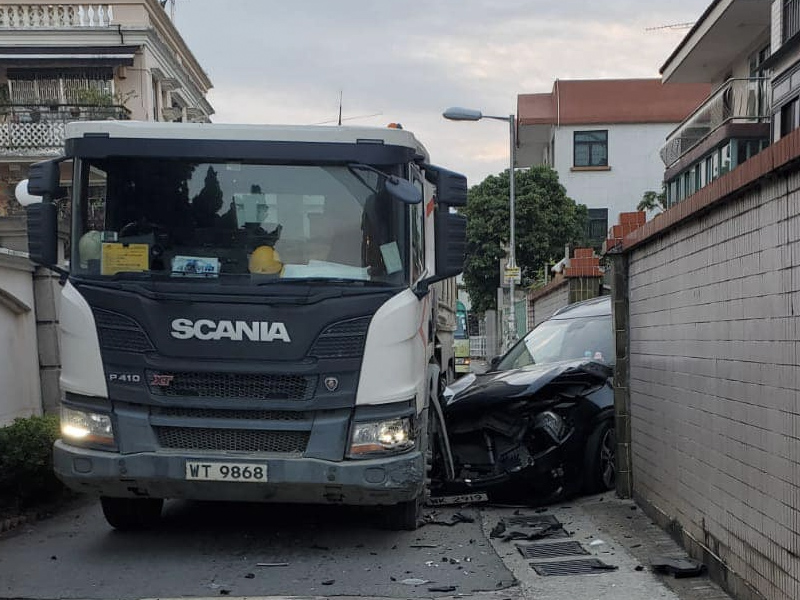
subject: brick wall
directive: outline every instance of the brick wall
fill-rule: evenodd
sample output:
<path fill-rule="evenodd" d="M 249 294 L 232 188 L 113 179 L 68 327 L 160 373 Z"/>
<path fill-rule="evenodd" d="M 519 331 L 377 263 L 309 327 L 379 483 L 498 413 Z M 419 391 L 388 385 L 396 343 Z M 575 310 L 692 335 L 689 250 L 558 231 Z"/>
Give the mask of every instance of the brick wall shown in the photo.
<path fill-rule="evenodd" d="M 668 211 L 658 218 L 666 228 L 652 222 L 624 240 L 627 249 L 629 321 L 628 333 L 630 429 L 634 496 L 662 523 L 676 533 L 691 552 L 711 565 L 728 589 L 739 598 L 800 598 L 800 319 L 800 165 L 800 133 L 768 150 L 766 165 L 782 162 L 781 169 L 766 167 L 759 178 L 749 160 L 742 172 L 733 171 L 714 198 L 698 197 L 695 213 L 684 206 L 680 215 Z M 740 178 L 742 186 L 731 185 Z"/>
<path fill-rule="evenodd" d="M 600 267 L 600 261 L 591 248 L 577 248 L 563 274 L 557 274 L 553 280 L 543 287 L 528 293 L 528 322 L 529 328 L 534 327 L 551 316 L 557 310 L 569 304 L 598 296 L 601 292 L 600 288 L 603 272 Z"/>

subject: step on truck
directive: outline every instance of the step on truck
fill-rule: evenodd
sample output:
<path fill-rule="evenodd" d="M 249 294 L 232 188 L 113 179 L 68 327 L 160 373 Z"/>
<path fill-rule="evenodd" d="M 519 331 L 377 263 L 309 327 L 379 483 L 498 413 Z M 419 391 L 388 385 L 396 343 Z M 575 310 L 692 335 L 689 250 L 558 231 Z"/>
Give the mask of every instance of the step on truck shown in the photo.
<path fill-rule="evenodd" d="M 464 261 L 466 220 L 450 208 L 466 205 L 466 177 L 431 164 L 427 152 L 411 133 L 400 128 L 260 126 L 103 121 L 67 124 L 64 157 L 32 165 L 26 189 L 43 200 L 28 207 L 30 259 L 61 273 L 61 437 L 54 446 L 54 471 L 70 488 L 99 496 L 106 519 L 116 529 L 133 529 L 157 525 L 165 499 L 377 505 L 392 528 L 415 529 L 424 502 L 434 440 L 440 420 L 439 391 L 452 375 L 455 281 Z M 68 260 L 58 263 L 57 220 L 66 205 L 72 217 Z"/>

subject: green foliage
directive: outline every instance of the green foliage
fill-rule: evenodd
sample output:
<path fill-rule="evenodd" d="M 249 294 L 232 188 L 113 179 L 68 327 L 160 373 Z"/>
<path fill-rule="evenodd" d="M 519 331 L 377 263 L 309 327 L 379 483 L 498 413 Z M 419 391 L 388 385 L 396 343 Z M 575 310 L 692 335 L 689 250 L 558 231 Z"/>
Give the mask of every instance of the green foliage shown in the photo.
<path fill-rule="evenodd" d="M 55 477 L 52 460 L 52 447 L 59 434 L 59 420 L 55 415 L 17 418 L 10 426 L 0 428 L 0 506 L 21 509 L 52 499 L 60 494 L 64 488 L 60 481 Z"/>
<path fill-rule="evenodd" d="M 637 210 L 640 211 L 666 210 L 668 208 L 666 204 L 666 190 L 665 188 L 659 193 L 651 190 L 644 192 L 642 199 L 637 206 Z"/>
<path fill-rule="evenodd" d="M 517 171 L 515 175 L 516 264 L 522 269 L 523 286 L 534 280 L 545 262 L 562 256 L 567 243 L 584 244 L 588 211 L 584 205 L 579 205 L 567 197 L 565 188 L 559 183 L 557 172 L 548 167 L 538 166 L 525 171 Z M 467 238 L 467 256 L 463 278 L 474 309 L 478 314 L 495 307 L 497 289 L 500 283 L 500 262 L 506 254 L 503 249 L 509 240 L 509 175 L 507 171 L 496 176 L 490 176 L 469 190 L 468 203 L 463 212 L 468 217 Z"/>

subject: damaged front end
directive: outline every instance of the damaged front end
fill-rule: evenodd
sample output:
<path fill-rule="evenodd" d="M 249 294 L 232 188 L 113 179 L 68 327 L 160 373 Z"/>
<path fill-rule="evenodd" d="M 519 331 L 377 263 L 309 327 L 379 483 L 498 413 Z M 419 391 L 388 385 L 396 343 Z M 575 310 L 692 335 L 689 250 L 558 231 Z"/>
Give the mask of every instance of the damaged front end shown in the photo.
<path fill-rule="evenodd" d="M 587 437 L 598 415 L 613 405 L 613 396 L 609 382 L 612 370 L 603 363 L 592 361 L 571 361 L 557 364 L 536 365 L 505 372 L 466 376 L 446 390 L 444 400 L 444 414 L 454 477 L 450 480 L 437 482 L 442 494 L 457 494 L 472 491 L 485 491 L 495 500 L 521 499 L 545 503 L 572 494 L 580 489 Z"/>

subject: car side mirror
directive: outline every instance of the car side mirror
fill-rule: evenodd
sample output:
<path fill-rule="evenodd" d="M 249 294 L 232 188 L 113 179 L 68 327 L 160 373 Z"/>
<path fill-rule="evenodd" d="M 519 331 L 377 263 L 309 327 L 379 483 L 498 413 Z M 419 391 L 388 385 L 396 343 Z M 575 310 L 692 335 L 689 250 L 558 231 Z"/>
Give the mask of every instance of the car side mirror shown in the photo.
<path fill-rule="evenodd" d="M 496 371 L 503 357 L 502 355 L 499 355 L 492 358 L 489 365 L 489 370 L 492 371 Z"/>

